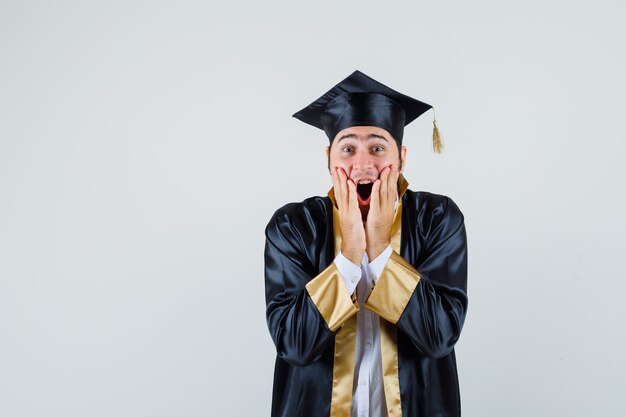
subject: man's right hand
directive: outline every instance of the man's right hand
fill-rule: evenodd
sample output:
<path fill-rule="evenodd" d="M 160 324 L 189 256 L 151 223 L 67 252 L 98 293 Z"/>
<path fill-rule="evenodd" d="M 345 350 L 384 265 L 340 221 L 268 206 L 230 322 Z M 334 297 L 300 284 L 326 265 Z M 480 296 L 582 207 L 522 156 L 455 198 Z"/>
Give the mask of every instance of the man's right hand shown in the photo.
<path fill-rule="evenodd" d="M 356 184 L 347 175 L 342 167 L 331 168 L 331 176 L 334 188 L 334 192 L 339 212 L 340 224 L 342 237 L 341 248 L 341 253 L 353 263 L 360 266 L 366 247 L 366 237 L 361 212 L 359 208 L 356 188 Z"/>

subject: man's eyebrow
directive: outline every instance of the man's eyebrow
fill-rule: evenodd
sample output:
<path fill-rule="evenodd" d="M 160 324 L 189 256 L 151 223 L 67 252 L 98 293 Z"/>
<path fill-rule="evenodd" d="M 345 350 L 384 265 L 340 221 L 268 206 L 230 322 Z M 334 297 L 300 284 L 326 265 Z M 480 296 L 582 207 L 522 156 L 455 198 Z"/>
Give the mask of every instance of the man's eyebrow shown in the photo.
<path fill-rule="evenodd" d="M 344 139 L 351 138 L 356 138 L 356 134 L 346 134 L 342 136 L 336 141 L 339 142 Z"/>
<path fill-rule="evenodd" d="M 375 134 L 372 134 L 368 135 L 368 140 L 371 139 L 381 139 L 386 141 L 387 142 L 388 142 L 387 138 L 383 137 L 385 136 Z"/>
<path fill-rule="evenodd" d="M 369 134 L 367 138 L 368 140 L 373 139 L 381 139 L 387 142 L 388 142 L 388 139 L 381 135 L 373 134 Z M 357 138 L 357 135 L 355 134 L 348 134 L 341 136 L 337 141 L 337 143 L 344 139 L 353 138 Z"/>

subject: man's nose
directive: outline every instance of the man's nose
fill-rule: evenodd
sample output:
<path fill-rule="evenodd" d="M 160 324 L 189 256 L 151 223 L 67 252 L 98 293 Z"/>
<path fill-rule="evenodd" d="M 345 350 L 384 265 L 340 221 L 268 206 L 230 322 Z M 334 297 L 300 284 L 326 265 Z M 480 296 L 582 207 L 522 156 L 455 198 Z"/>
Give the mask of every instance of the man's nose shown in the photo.
<path fill-rule="evenodd" d="M 353 169 L 362 170 L 371 168 L 374 164 L 373 158 L 371 154 L 365 149 L 360 149 L 356 154 L 353 160 Z"/>

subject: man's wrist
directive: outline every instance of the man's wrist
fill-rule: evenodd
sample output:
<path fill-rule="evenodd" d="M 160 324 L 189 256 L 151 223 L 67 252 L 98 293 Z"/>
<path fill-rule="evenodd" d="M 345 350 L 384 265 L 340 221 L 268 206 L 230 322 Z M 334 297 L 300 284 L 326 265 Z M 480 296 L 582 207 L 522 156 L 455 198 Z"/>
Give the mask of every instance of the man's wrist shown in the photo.
<path fill-rule="evenodd" d="M 363 260 L 363 255 L 366 251 L 362 250 L 341 249 L 341 253 L 351 262 L 356 265 L 361 265 L 361 261 Z"/>
<path fill-rule="evenodd" d="M 370 261 L 378 257 L 390 244 L 390 240 L 386 240 L 388 241 L 383 241 L 374 243 L 368 246 L 366 250 L 368 257 Z"/>
<path fill-rule="evenodd" d="M 363 258 L 363 254 L 365 253 L 365 249 L 360 249 L 342 245 L 341 252 L 345 258 L 346 258 L 356 265 L 360 265 Z"/>

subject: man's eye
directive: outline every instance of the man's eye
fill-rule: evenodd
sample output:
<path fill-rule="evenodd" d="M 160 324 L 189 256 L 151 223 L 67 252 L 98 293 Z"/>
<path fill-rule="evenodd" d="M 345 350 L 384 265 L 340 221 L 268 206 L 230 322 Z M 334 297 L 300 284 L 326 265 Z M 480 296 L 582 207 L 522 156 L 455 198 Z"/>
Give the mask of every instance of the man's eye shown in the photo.
<path fill-rule="evenodd" d="M 343 150 L 341 151 L 346 152 L 351 152 L 353 151 L 353 147 L 351 146 L 347 146 L 341 149 Z"/>
<path fill-rule="evenodd" d="M 380 152 L 384 151 L 384 148 L 381 146 L 373 146 L 372 149 L 374 152 Z"/>

